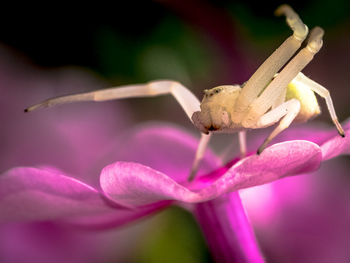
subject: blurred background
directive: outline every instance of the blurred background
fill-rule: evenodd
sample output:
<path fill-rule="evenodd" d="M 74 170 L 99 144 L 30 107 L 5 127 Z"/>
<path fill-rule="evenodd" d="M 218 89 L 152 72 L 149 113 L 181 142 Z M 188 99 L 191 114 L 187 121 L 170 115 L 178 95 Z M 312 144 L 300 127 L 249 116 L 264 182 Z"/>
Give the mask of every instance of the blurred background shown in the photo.
<path fill-rule="evenodd" d="M 258 67 L 291 33 L 283 18 L 274 17 L 273 12 L 284 1 L 182 1 L 160 0 L 156 1 L 91 2 L 80 6 L 57 1 L 39 5 L 32 3 L 2 7 L 3 12 L 0 18 L 0 87 L 2 91 L 1 115 L 3 128 L 1 142 L 1 172 L 18 165 L 35 165 L 44 161 L 84 178 L 84 165 L 61 159 L 49 150 L 52 144 L 69 147 L 69 152 L 79 153 L 79 146 L 91 141 L 102 147 L 120 131 L 145 121 L 165 121 L 184 127 L 191 133 L 197 134 L 174 99 L 170 96 L 148 99 L 133 99 L 90 106 L 69 105 L 66 109 L 52 110 L 51 114 L 39 112 L 25 120 L 21 111 L 29 105 L 50 97 L 114 86 L 144 82 L 157 79 L 173 79 L 181 82 L 201 98 L 203 90 L 219 85 L 244 83 Z M 89 246 L 96 240 L 106 243 L 92 256 L 80 259 L 67 257 L 64 262 L 212 262 L 200 232 L 191 215 L 179 208 L 172 208 L 140 224 L 129 226 L 121 230 L 112 230 L 102 233 L 78 233 L 88 240 L 85 244 Z M 289 3 L 309 27 L 320 26 L 325 29 L 324 46 L 303 72 L 330 90 L 340 122 L 344 121 L 350 113 L 349 93 L 348 89 L 350 61 L 350 2 L 346 0 L 294 1 Z M 288 234 L 299 229 L 291 230 L 292 225 L 282 225 L 283 213 L 303 211 L 304 206 L 293 200 L 293 210 L 275 210 L 277 214 L 262 219 L 252 211 L 252 221 L 256 229 L 259 242 L 268 262 L 314 262 L 317 251 L 328 248 L 325 237 L 317 228 L 310 239 L 303 236 L 281 240 Z M 332 182 L 335 191 L 339 191 L 339 185 L 350 186 L 348 159 L 342 158 L 338 162 L 339 171 L 330 181 L 326 171 L 336 171 L 328 165 L 324 168 L 321 185 L 317 185 L 317 190 L 325 188 Z M 337 247 L 326 259 L 333 258 L 335 254 L 343 256 L 331 262 L 349 262 L 350 228 L 329 229 Z M 74 146 L 68 141 L 61 141 L 65 122 L 85 131 L 82 139 L 77 134 L 70 139 L 78 144 Z M 5 237 L 0 240 L 0 262 L 23 262 L 5 244 Z M 324 101 L 319 99 L 324 114 L 317 117 L 317 121 L 332 125 Z M 213 143 L 213 147 L 219 149 L 229 140 L 234 141 L 231 136 L 218 136 Z M 39 232 L 26 232 L 15 241 L 28 240 L 28 235 L 47 235 L 41 226 Z M 314 245 L 302 251 L 298 250 L 298 237 Z M 316 213 L 300 219 L 311 223 L 322 216 Z M 44 238 L 31 243 L 44 246 L 55 246 Z M 40 143 L 33 136 L 42 130 L 46 131 Z M 19 231 L 17 226 L 9 226 L 3 233 L 13 236 L 9 228 Z M 97 112 L 104 112 L 105 107 L 116 114 L 105 116 Z M 321 227 L 336 224 L 332 218 Z M 314 195 L 315 200 L 325 193 L 321 190 Z M 14 115 L 23 123 L 14 131 L 17 124 Z M 335 199 L 349 201 L 348 194 Z M 51 129 L 52 124 L 58 121 L 61 127 Z M 48 225 L 45 229 L 57 231 L 56 226 Z M 344 207 L 339 205 L 339 218 L 344 216 L 341 212 Z M 29 135 L 22 135 L 18 130 L 27 130 Z M 347 215 L 349 220 L 349 206 L 345 201 Z M 91 115 L 98 123 L 91 124 Z M 314 186 L 309 180 L 307 184 L 313 190 Z M 271 219 L 275 228 L 269 230 Z M 41 153 L 31 155 L 33 149 Z M 349 238 L 337 236 L 341 232 Z M 96 183 L 93 179 L 84 179 L 89 182 Z"/>

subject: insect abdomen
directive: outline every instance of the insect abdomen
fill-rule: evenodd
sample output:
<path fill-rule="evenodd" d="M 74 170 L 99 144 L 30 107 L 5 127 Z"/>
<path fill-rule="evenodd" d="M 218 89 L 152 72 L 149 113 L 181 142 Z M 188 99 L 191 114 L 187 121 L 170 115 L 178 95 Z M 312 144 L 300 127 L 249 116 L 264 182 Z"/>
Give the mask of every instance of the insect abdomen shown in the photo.
<path fill-rule="evenodd" d="M 295 98 L 299 100 L 300 102 L 301 108 L 300 106 L 300 111 L 294 121 L 295 122 L 304 122 L 310 119 L 311 118 L 316 116 L 321 113 L 321 111 L 314 92 L 307 86 L 301 83 L 302 82 L 293 81 L 289 84 L 288 84 L 286 96 L 286 101 Z"/>

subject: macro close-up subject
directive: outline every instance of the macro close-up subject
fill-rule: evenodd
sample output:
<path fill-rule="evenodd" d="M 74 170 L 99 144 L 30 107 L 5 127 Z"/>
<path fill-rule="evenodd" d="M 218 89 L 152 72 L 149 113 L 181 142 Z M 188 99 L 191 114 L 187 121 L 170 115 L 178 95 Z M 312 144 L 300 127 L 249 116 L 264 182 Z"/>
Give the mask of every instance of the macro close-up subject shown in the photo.
<path fill-rule="evenodd" d="M 346 1 L 337 0 L 332 2 L 275 2 L 261 3 L 237 1 L 145 1 L 139 4 L 124 3 L 115 9 L 111 6 L 86 6 L 86 13 L 60 6 L 54 10 L 26 12 L 23 16 L 27 23 L 14 21 L 0 27 L 3 33 L 0 39 L 1 134 L 0 187 L 0 263 L 60 262 L 74 263 L 121 262 L 126 263 L 171 262 L 193 263 L 198 262 L 236 263 L 247 262 L 350 262 L 350 179 L 349 175 L 350 131 L 348 84 L 350 80 L 349 68 L 350 18 L 347 11 L 350 6 Z"/>

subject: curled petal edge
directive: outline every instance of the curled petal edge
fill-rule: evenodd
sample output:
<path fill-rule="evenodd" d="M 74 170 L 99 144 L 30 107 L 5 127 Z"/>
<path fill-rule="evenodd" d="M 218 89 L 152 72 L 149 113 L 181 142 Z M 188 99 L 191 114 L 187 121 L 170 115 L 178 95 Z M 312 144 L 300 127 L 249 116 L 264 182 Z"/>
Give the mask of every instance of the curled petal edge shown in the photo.
<path fill-rule="evenodd" d="M 322 158 L 322 153 L 320 148 L 317 144 L 307 141 L 298 140 L 300 141 L 290 141 L 276 144 L 268 148 L 260 155 L 254 155 L 243 159 L 234 165 L 215 181 L 205 187 L 201 187 L 202 181 L 200 178 L 189 184 L 181 184 L 175 181 L 163 173 L 141 164 L 129 162 L 118 162 L 105 167 L 102 172 L 100 178 L 101 187 L 107 197 L 118 203 L 128 207 L 134 207 L 146 205 L 156 202 L 166 200 L 173 200 L 190 203 L 204 202 L 215 198 L 223 194 L 241 189 L 271 182 L 281 178 L 313 171 L 319 168 Z"/>

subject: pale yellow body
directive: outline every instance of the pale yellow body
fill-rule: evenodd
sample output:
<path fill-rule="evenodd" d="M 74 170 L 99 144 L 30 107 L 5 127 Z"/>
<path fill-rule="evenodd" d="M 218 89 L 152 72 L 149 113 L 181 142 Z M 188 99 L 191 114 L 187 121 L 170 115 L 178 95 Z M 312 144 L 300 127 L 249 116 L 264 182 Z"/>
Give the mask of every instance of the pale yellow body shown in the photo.
<path fill-rule="evenodd" d="M 293 81 L 287 86 L 287 91 L 285 99 L 285 101 L 287 101 L 294 98 L 298 100 L 300 103 L 300 109 L 298 114 L 294 120 L 293 122 L 305 122 L 315 117 L 321 113 L 321 111 L 316 97 L 314 92 L 309 88 L 311 87 L 299 85 Z"/>
<path fill-rule="evenodd" d="M 205 90 L 203 99 L 200 106 L 201 111 L 195 112 L 192 117 L 193 122 L 198 129 L 204 133 L 208 134 L 209 132 L 228 133 L 234 133 L 241 130 L 262 128 L 264 127 L 259 127 L 259 122 L 254 123 L 253 125 L 245 126 L 242 119 L 239 123 L 232 117 L 236 114 L 235 110 L 236 102 L 242 89 L 239 85 L 227 85 L 223 86 L 219 86 L 209 90 Z M 292 99 L 297 99 L 300 104 L 300 109 L 293 122 L 304 122 L 318 115 L 321 111 L 314 92 L 309 87 L 300 85 L 300 84 L 292 81 L 286 88 L 285 96 L 282 103 Z M 267 112 L 274 108 L 272 106 Z"/>

